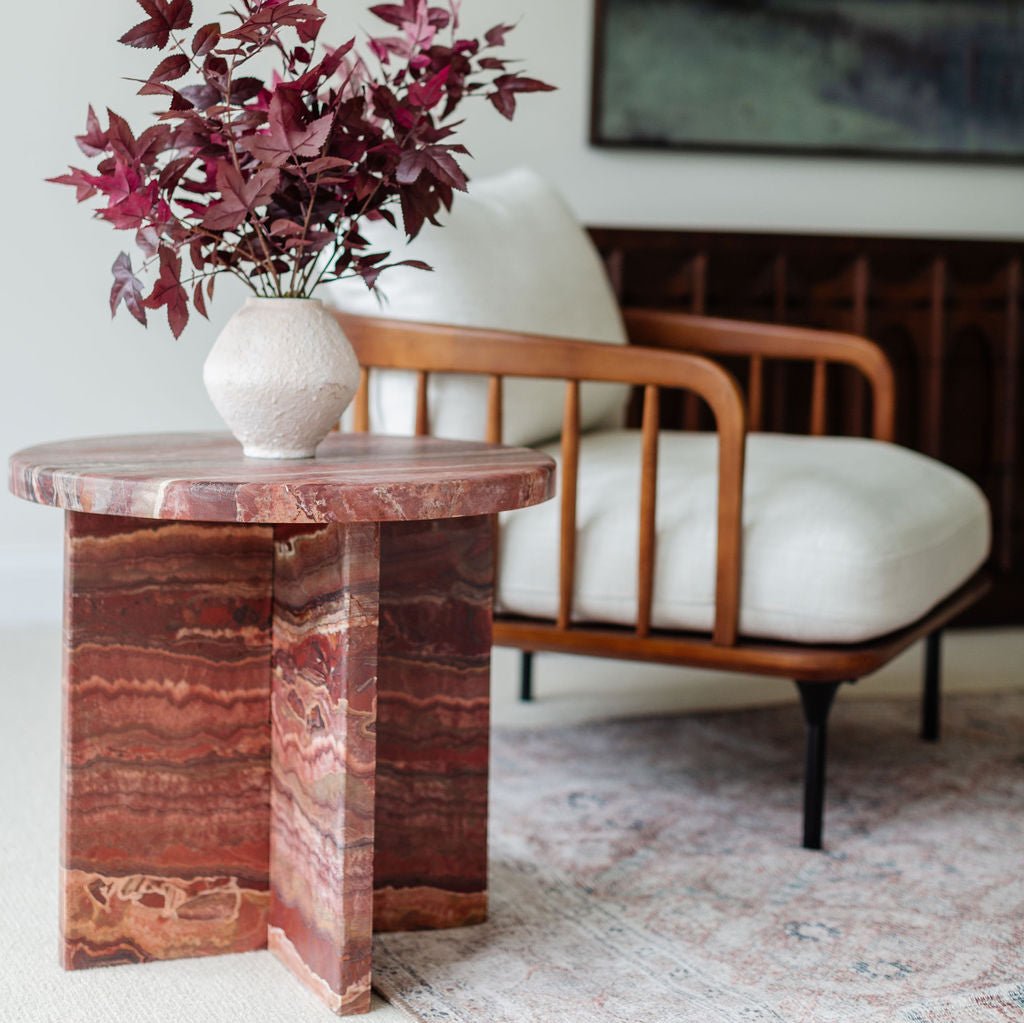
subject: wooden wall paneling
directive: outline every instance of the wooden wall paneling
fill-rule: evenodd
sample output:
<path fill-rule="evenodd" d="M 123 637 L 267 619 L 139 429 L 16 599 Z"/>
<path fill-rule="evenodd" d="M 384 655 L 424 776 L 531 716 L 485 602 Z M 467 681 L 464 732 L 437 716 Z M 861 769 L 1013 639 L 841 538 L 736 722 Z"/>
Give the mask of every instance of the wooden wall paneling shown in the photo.
<path fill-rule="evenodd" d="M 870 336 L 883 346 L 893 363 L 897 378 L 898 422 L 897 441 L 919 450 L 927 450 L 929 435 L 934 446 L 934 424 L 930 425 L 926 405 L 928 352 L 933 339 L 935 323 L 933 281 L 934 269 L 932 260 L 893 258 L 889 255 L 876 261 L 876 271 L 872 278 L 868 324 Z"/>
<path fill-rule="evenodd" d="M 897 387 L 897 441 L 962 468 L 984 488 L 992 504 L 996 532 L 993 563 L 998 573 L 991 596 L 969 615 L 970 624 L 1024 623 L 1024 493 L 1021 489 L 1024 369 L 1020 349 L 1024 243 L 1014 242 L 592 228 L 592 235 L 626 304 L 705 312 L 711 315 L 827 327 L 870 336 L 884 347 L 893 362 Z M 729 365 L 746 389 L 754 425 L 769 430 L 804 429 L 811 418 L 812 371 L 774 363 Z M 865 393 L 856 378 L 832 369 L 828 373 L 827 429 L 853 435 L 864 434 L 869 420 Z M 662 425 L 708 426 L 707 412 L 674 405 L 667 391 L 662 400 Z M 639 403 L 631 421 L 640 424 Z"/>
<path fill-rule="evenodd" d="M 1015 385 L 1013 391 L 1015 398 L 1012 420 L 1007 424 L 1007 429 L 1012 432 L 1015 438 L 1015 457 L 1011 469 L 1015 485 L 1012 513 L 1012 523 L 1014 547 L 1013 552 L 1014 559 L 1024 559 L 1024 488 L 1019 484 L 1024 478 L 1024 443 L 1020 442 L 1024 435 L 1024 356 L 1021 352 L 1021 332 L 1024 328 L 1024 279 L 1018 279 L 1017 298 L 1014 309 L 1015 329 L 1015 346 L 1017 368 Z M 1024 276 L 1024 264 L 1018 273 Z"/>
<path fill-rule="evenodd" d="M 869 261 L 865 254 L 860 253 L 846 262 L 833 274 L 809 285 L 807 298 L 806 325 L 866 335 Z M 830 404 L 832 411 L 828 424 L 831 430 L 854 436 L 868 436 L 867 393 L 866 383 L 862 375 L 853 371 L 834 369 L 832 373 Z"/>
<path fill-rule="evenodd" d="M 998 354 L 990 343 L 990 336 L 975 323 L 967 323 L 951 330 L 946 349 L 944 388 L 940 400 L 942 417 L 944 422 L 943 441 L 940 453 L 942 460 L 977 480 L 991 493 L 998 487 L 998 468 L 996 461 L 997 416 L 992 396 L 999 388 L 997 364 Z M 993 507 L 995 518 L 999 519 L 999 509 L 994 502 Z"/>
<path fill-rule="evenodd" d="M 689 311 L 697 315 L 705 315 L 707 311 L 708 269 L 709 260 L 706 251 L 698 251 L 682 269 L 682 279 L 690 285 L 690 296 Z M 695 393 L 689 392 L 683 394 L 667 396 L 667 400 L 659 402 L 659 415 L 663 425 L 670 425 L 673 419 L 673 405 L 681 404 L 681 416 L 683 429 L 694 431 L 702 427 L 703 402 Z"/>
<path fill-rule="evenodd" d="M 772 310 L 772 318 L 775 323 L 784 324 L 789 322 L 790 287 L 789 260 L 785 251 L 777 251 L 772 258 L 773 305 Z M 786 366 L 776 363 L 769 367 L 771 401 L 769 415 L 765 417 L 766 429 L 780 429 L 787 402 L 786 383 Z"/>
<path fill-rule="evenodd" d="M 1020 413 L 1020 347 L 1022 276 L 1021 257 L 1015 256 L 1008 261 L 1006 274 L 1007 280 L 1005 301 L 1006 319 L 1004 336 L 1005 358 L 1002 375 L 1002 403 L 1004 411 L 999 426 L 998 449 L 1000 453 L 1000 502 L 1007 529 L 998 553 L 1000 571 L 1011 573 L 1018 546 L 1016 540 L 1019 528 L 1018 518 L 1015 514 L 1019 491 L 1017 480 L 1020 469 L 1019 419 Z"/>
<path fill-rule="evenodd" d="M 936 256 L 931 262 L 929 286 L 929 323 L 923 370 L 924 374 L 921 386 L 923 397 L 922 406 L 922 451 L 934 457 L 940 457 L 942 448 L 942 418 L 944 363 L 946 332 L 947 262 L 943 256 Z"/>
<path fill-rule="evenodd" d="M 734 308 L 739 318 L 768 322 L 785 323 L 789 299 L 788 272 L 788 256 L 785 250 L 775 245 L 764 245 L 754 248 L 745 262 L 734 252 L 726 270 L 744 276 L 714 283 L 712 313 L 728 317 Z M 786 368 L 777 361 L 755 357 L 734 368 L 738 378 L 745 387 L 748 404 L 748 425 L 752 431 L 778 429 L 778 421 L 786 407 Z"/>
<path fill-rule="evenodd" d="M 944 454 L 950 463 L 983 482 L 992 499 L 995 554 L 1000 571 L 1012 572 L 1014 557 L 1014 510 L 1017 439 L 1017 395 L 1020 276 L 1020 257 L 1013 257 L 993 268 L 980 280 L 973 265 L 962 266 L 951 282 L 950 343 L 950 371 L 956 382 L 947 387 L 944 408 L 948 425 Z"/>
<path fill-rule="evenodd" d="M 656 246 L 652 252 L 625 244 L 602 252 L 612 285 L 622 304 L 631 306 L 660 305 L 704 315 L 707 311 L 708 253 L 684 244 Z M 660 422 L 663 429 L 698 429 L 709 424 L 710 414 L 696 395 L 665 389 L 659 403 Z M 632 426 L 639 426 L 642 419 L 643 389 L 634 389 L 626 421 Z"/>
<path fill-rule="evenodd" d="M 870 260 L 863 252 L 854 261 L 851 268 L 852 282 L 851 280 L 852 300 L 849 319 L 849 329 L 853 334 L 867 336 L 867 309 L 870 275 Z M 853 436 L 865 436 L 868 432 L 867 389 L 864 379 L 861 375 L 848 372 L 845 377 L 845 431 Z"/>
<path fill-rule="evenodd" d="M 604 254 L 604 261 L 606 270 L 613 289 L 621 304 L 623 298 L 625 281 L 624 277 L 625 271 L 625 252 L 620 248 L 615 248 Z"/>

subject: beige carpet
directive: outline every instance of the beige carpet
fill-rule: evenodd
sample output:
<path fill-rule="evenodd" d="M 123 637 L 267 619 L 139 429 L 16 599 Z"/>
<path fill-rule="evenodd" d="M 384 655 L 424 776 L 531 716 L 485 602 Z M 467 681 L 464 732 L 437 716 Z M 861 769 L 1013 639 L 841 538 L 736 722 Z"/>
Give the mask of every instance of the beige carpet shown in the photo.
<path fill-rule="evenodd" d="M 311 1023 L 332 1018 L 322 1005 L 299 988 L 272 957 L 265 953 L 64 974 L 56 964 L 56 905 L 59 745 L 59 635 L 56 627 L 35 627 L 23 630 L 0 630 L 0 897 L 0 1022 L 11 1023 Z M 495 717 L 498 724 L 531 732 L 549 726 L 627 715 L 676 712 L 715 705 L 783 700 L 792 705 L 791 687 L 782 683 L 647 666 L 552 656 L 538 659 L 537 683 L 541 701 L 529 707 L 515 701 L 515 658 L 507 651 L 496 652 Z M 948 673 L 952 688 L 978 690 L 1013 684 L 1024 661 L 1024 631 L 960 634 L 949 644 Z M 913 652 L 882 676 L 844 694 L 845 701 L 916 688 L 919 656 Z M 549 1018 L 562 1020 L 565 1005 L 581 1020 L 591 1020 L 590 1008 L 575 999 L 574 974 L 592 969 L 583 957 L 567 964 Z M 515 861 L 500 858 L 495 864 L 495 905 L 515 891 L 505 880 L 518 869 Z M 369 1019 L 378 1023 L 394 1023 L 407 1017 L 379 1002 Z M 525 1022 L 533 1017 L 512 1002 L 505 1011 L 510 1018 Z M 486 1012 L 452 1018 L 492 1023 Z M 421 982 L 439 989 L 442 974 L 428 975 Z M 791 808 L 786 808 L 786 828 L 794 825 Z M 587 847 L 579 848 L 580 862 L 586 863 Z"/>

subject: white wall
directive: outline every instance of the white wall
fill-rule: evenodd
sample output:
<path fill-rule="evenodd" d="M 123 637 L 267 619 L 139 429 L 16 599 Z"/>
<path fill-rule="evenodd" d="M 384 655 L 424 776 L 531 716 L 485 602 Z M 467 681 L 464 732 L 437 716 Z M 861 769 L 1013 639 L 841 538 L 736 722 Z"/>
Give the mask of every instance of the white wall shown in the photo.
<path fill-rule="evenodd" d="M 150 58 L 113 42 L 140 14 L 131 0 L 94 4 L 65 3 L 45 16 L 45 41 L 39 42 L 39 8 L 18 3 L 5 11 L 6 56 L 0 74 L 5 103 L 5 140 L 0 171 L 4 243 L 1 248 L 3 370 L 0 382 L 0 454 L 48 439 L 105 433 L 215 428 L 219 423 L 201 388 L 201 363 L 216 330 L 241 299 L 241 292 L 225 280 L 209 324 L 199 322 L 177 343 L 158 321 L 147 333 L 123 315 L 111 323 L 106 304 L 110 268 L 123 240 L 75 206 L 72 193 L 42 182 L 77 158 L 72 136 L 81 130 L 88 101 L 136 117 L 154 104 L 134 96 L 135 87 L 119 77 L 147 72 Z M 1019 169 L 852 161 L 600 151 L 586 145 L 592 0 L 463 0 L 465 27 L 477 31 L 524 15 L 510 39 L 512 53 L 526 57 L 529 71 L 560 86 L 559 93 L 524 98 L 520 116 L 511 127 L 487 107 L 472 112 L 464 136 L 476 157 L 472 172 L 482 174 L 524 162 L 544 172 L 560 186 L 581 217 L 591 223 L 1024 238 L 1024 173 Z M 0 498 L 0 620 L 23 620 L 58 614 L 60 516 L 57 511 L 31 508 L 4 494 Z M 322 0 L 331 19 L 324 38 L 336 41 L 372 23 L 363 0 Z M 195 0 L 201 13 L 222 9 L 212 0 Z"/>

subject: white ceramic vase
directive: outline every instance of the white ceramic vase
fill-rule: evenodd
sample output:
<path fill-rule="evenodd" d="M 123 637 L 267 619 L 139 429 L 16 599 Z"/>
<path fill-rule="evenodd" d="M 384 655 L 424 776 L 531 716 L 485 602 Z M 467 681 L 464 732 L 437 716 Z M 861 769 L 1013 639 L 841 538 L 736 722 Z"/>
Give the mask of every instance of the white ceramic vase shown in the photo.
<path fill-rule="evenodd" d="M 242 446 L 247 457 L 270 459 L 296 459 L 313 457 L 316 449 L 355 396 L 361 375 L 357 358 L 334 316 L 316 299 L 252 298 L 230 319 L 216 341 L 204 365 L 204 382 L 213 404 Z"/>

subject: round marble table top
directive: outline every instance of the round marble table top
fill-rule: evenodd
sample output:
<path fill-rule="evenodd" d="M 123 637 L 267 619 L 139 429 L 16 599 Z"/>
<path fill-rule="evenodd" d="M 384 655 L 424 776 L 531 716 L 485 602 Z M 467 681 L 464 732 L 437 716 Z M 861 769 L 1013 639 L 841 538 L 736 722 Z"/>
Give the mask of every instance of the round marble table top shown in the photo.
<path fill-rule="evenodd" d="M 9 465 L 9 488 L 17 497 L 70 511 L 143 518 L 219 522 L 278 523 L 423 520 L 483 515 L 538 504 L 554 495 L 555 464 L 548 456 L 528 449 L 428 438 L 332 434 L 320 446 L 315 460 L 262 460 L 243 457 L 239 444 L 227 434 L 182 433 L 83 439 L 40 445 L 12 455 Z"/>

